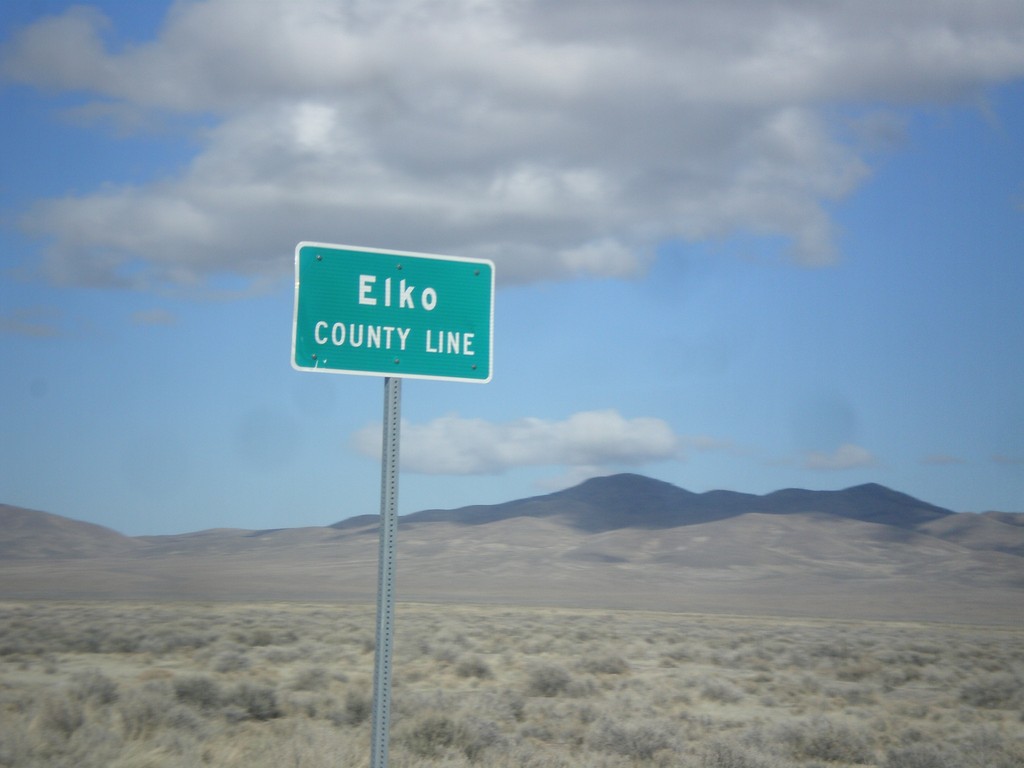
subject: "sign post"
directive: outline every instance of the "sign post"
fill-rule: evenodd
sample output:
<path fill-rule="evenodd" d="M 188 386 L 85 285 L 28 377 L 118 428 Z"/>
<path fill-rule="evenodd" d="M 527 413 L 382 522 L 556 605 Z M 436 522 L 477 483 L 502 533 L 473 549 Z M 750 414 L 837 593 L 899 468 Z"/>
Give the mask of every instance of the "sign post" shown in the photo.
<path fill-rule="evenodd" d="M 295 300 L 291 363 L 296 370 L 383 376 L 385 387 L 383 429 L 376 635 L 370 768 L 387 768 L 395 591 L 401 392 L 401 378 L 423 378 L 485 383 L 491 380 L 492 358 L 494 267 L 491 261 L 305 242 L 301 242 L 295 252 Z"/>
<path fill-rule="evenodd" d="M 371 768 L 384 768 L 387 764 L 390 711 L 391 670 L 394 613 L 394 592 L 396 567 L 398 472 L 399 459 L 401 378 L 387 376 L 385 384 L 381 487 L 381 512 L 379 540 L 377 612 L 373 698 L 373 714 L 371 734 Z"/>

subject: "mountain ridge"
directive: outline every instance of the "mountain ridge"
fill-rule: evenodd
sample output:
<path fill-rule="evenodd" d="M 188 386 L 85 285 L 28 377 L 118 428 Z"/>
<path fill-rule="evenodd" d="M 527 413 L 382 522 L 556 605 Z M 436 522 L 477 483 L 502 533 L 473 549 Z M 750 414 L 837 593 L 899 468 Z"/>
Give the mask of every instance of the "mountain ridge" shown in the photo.
<path fill-rule="evenodd" d="M 473 505 L 452 510 L 424 510 L 400 518 L 408 523 L 445 521 L 472 525 L 523 516 L 561 516 L 581 530 L 593 533 L 630 527 L 657 529 L 705 523 L 752 512 L 783 514 L 821 512 L 847 518 L 907 528 L 936 520 L 956 513 L 876 483 L 861 484 L 837 491 L 819 491 L 791 488 L 760 495 L 724 490 L 695 493 L 666 482 L 631 473 L 590 478 L 574 487 L 547 494 L 493 505 Z"/>

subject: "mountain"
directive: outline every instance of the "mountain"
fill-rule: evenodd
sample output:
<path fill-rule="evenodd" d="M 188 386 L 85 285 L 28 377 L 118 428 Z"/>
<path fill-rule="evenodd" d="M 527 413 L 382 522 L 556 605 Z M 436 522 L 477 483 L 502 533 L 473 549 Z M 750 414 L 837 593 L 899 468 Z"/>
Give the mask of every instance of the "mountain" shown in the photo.
<path fill-rule="evenodd" d="M 1024 515 L 1009 513 L 959 514 L 873 483 L 831 492 L 787 489 L 759 496 L 720 490 L 698 494 L 632 473 L 592 479 L 563 491 L 499 504 L 416 512 L 399 518 L 397 596 L 405 601 L 510 603 L 722 613 L 963 622 L 1024 625 Z M 249 600 L 373 600 L 376 590 L 378 515 L 362 515 L 331 526 L 257 531 L 221 529 L 169 536 L 126 537 L 104 528 L 41 512 L 0 506 L 0 599 Z"/>
<path fill-rule="evenodd" d="M 719 490 L 696 494 L 662 481 L 628 473 L 590 479 L 577 486 L 547 495 L 490 506 L 473 506 L 452 510 L 429 510 L 408 515 L 402 519 L 412 523 L 441 521 L 465 524 L 482 524 L 520 517 L 555 517 L 580 530 L 593 533 L 628 528 L 659 529 L 706 523 L 750 513 L 780 514 L 820 513 L 907 529 L 953 515 L 952 511 L 935 506 L 877 484 L 865 484 L 839 491 L 781 490 L 763 496 Z"/>

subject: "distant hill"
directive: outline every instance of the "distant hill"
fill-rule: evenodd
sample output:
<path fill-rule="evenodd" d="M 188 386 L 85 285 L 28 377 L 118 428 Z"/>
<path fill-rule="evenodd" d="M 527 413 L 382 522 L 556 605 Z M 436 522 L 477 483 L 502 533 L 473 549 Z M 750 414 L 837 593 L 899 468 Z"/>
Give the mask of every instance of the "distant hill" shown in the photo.
<path fill-rule="evenodd" d="M 989 512 L 981 514 L 962 514 L 945 517 L 920 525 L 919 530 L 947 541 L 953 542 L 975 550 L 1002 552 L 1024 557 L 1024 514 L 998 513 Z"/>
<path fill-rule="evenodd" d="M 0 503 L 0 559 L 85 558 L 129 553 L 137 550 L 140 545 L 137 541 L 107 528 L 93 524 L 74 520 L 57 515 L 8 505 Z"/>
<path fill-rule="evenodd" d="M 537 604 L 698 612 L 966 622 L 1024 625 L 1024 515 L 1012 513 L 959 514 L 873 483 L 831 492 L 789 489 L 758 495 L 719 490 L 700 494 L 633 473 L 592 479 L 559 492 L 498 504 L 416 512 L 399 518 L 399 600 Z M 35 511 L 0 505 L 0 598 L 175 600 L 373 600 L 376 591 L 377 515 L 359 516 L 331 526 L 257 531 L 221 529 L 167 536 L 127 537 L 105 528 Z"/>

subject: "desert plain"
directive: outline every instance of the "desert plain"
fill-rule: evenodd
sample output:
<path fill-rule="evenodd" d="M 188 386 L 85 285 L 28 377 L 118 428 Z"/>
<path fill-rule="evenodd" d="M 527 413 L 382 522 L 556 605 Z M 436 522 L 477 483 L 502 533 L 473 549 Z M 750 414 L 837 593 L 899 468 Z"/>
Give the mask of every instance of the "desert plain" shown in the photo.
<path fill-rule="evenodd" d="M 771 500 L 739 499 L 754 511 L 710 512 L 694 499 L 683 522 L 655 514 L 683 501 L 675 490 L 624 476 L 562 494 L 495 508 L 414 514 L 400 524 L 389 764 L 395 766 L 778 768 L 1018 768 L 1024 764 L 1024 593 L 1019 516 L 1002 514 L 964 518 L 876 487 L 815 499 L 816 509 L 788 512 Z M 367 517 L 315 529 L 205 531 L 177 536 L 133 538 L 50 514 L 7 507 L 0 549 L 0 767 L 368 766 L 375 621 L 376 525 Z"/>

